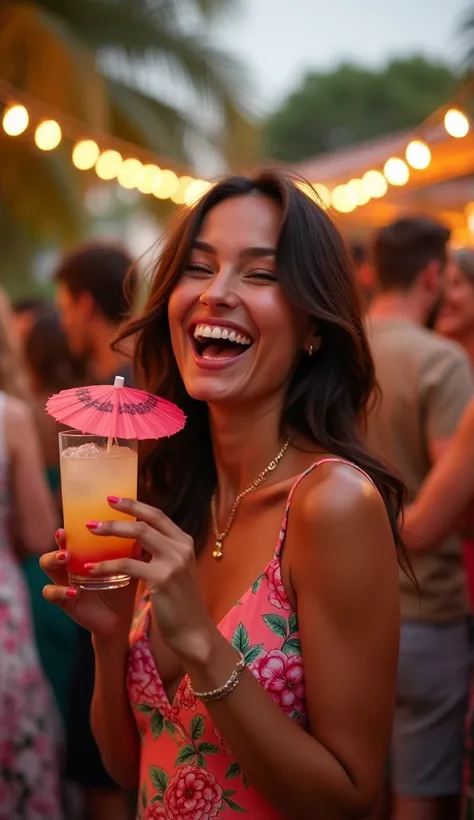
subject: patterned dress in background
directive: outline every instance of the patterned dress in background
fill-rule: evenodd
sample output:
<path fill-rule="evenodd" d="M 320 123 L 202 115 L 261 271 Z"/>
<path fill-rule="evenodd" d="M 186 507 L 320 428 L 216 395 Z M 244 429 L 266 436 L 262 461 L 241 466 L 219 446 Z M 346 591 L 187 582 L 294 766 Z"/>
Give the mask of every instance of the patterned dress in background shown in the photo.
<path fill-rule="evenodd" d="M 62 820 L 58 771 L 58 734 L 59 720 L 51 694 L 41 671 L 33 638 L 27 590 L 22 574 L 9 544 L 7 523 L 10 513 L 8 482 L 9 469 L 4 436 L 4 394 L 0 393 L 0 820 Z"/>
<path fill-rule="evenodd" d="M 226 744 L 203 704 L 190 693 L 188 676 L 183 678 L 172 703 L 168 700 L 152 655 L 149 639 L 151 603 L 147 595 L 139 603 L 131 633 L 127 680 L 129 696 L 141 738 L 140 794 L 137 818 L 141 820 L 210 820 L 214 818 L 232 818 L 244 813 L 251 820 L 276 820 L 281 816 L 254 787 Z M 249 669 L 286 716 L 307 731 L 307 723 L 303 663 L 297 616 L 285 592 L 281 576 L 280 556 L 285 537 L 290 506 L 294 491 L 302 479 L 317 465 L 340 459 L 323 459 L 297 478 L 289 495 L 275 554 L 264 571 L 219 624 L 219 630 L 244 656 Z"/>

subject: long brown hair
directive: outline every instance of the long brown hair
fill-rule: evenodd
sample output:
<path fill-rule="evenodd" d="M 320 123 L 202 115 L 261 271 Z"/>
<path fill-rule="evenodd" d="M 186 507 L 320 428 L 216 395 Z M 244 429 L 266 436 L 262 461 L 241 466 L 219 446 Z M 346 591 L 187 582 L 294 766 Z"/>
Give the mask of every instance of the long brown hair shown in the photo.
<path fill-rule="evenodd" d="M 151 450 L 145 462 L 145 469 L 152 501 L 194 538 L 197 550 L 203 545 L 208 531 L 210 500 L 217 480 L 206 404 L 195 400 L 187 394 L 172 351 L 167 311 L 169 297 L 186 266 L 191 248 L 206 214 L 222 200 L 258 192 L 276 201 L 282 212 L 282 226 L 277 248 L 278 283 L 287 299 L 316 320 L 322 341 L 317 357 L 302 356 L 296 368 L 287 393 L 281 421 L 282 432 L 294 431 L 325 451 L 353 462 L 368 473 L 383 496 L 399 555 L 404 555 L 399 527 L 404 491 L 403 484 L 370 454 L 359 440 L 358 431 L 376 384 L 373 361 L 364 328 L 352 263 L 341 236 L 326 212 L 300 189 L 291 178 L 275 171 L 263 171 L 252 177 L 227 177 L 217 184 L 192 208 L 182 213 L 165 244 L 154 274 L 148 299 L 141 316 L 129 324 L 118 340 L 135 335 L 135 362 L 139 379 L 147 389 L 181 406 L 188 418 L 184 431 L 177 436 L 159 441 Z"/>

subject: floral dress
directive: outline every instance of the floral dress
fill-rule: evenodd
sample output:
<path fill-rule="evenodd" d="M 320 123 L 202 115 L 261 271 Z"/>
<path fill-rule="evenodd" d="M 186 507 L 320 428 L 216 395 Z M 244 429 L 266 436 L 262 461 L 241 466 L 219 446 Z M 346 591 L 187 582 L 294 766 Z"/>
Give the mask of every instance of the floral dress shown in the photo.
<path fill-rule="evenodd" d="M 9 467 L 5 447 L 3 423 L 5 396 L 0 392 L 0 820 L 63 820 L 60 805 L 58 763 L 59 720 L 50 691 L 41 671 L 34 643 L 29 608 L 28 595 L 23 576 L 8 542 L 7 521 L 10 513 L 9 484 L 8 479 Z"/>
<path fill-rule="evenodd" d="M 280 815 L 255 788 L 232 754 L 202 703 L 191 694 L 188 676 L 183 677 L 172 704 L 167 698 L 150 649 L 149 636 L 151 602 L 146 594 L 139 603 L 131 633 L 127 677 L 129 697 L 141 737 L 140 792 L 137 818 L 141 820 L 209 820 L 213 818 L 229 818 L 245 813 L 253 820 L 276 820 Z M 298 476 L 289 495 L 275 554 L 264 571 L 219 624 L 219 630 L 245 658 L 247 665 L 259 682 L 288 718 L 307 730 L 307 719 L 303 663 L 297 615 L 286 595 L 281 576 L 280 556 L 285 537 L 290 506 L 294 491 L 302 479 L 319 464 L 340 459 L 323 459 Z"/>

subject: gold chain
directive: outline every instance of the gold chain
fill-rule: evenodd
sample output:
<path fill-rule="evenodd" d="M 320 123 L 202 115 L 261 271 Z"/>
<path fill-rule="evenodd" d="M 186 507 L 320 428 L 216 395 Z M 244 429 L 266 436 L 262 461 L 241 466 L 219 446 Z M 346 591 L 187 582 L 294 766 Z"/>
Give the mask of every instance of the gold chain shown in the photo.
<path fill-rule="evenodd" d="M 221 559 L 223 555 L 222 548 L 224 540 L 227 536 L 234 520 L 238 508 L 241 502 L 246 495 L 255 490 L 265 481 L 270 472 L 274 471 L 277 466 L 284 456 L 287 451 L 291 441 L 291 436 L 285 442 L 277 455 L 258 476 L 255 480 L 250 483 L 236 498 L 232 506 L 226 528 L 220 533 L 217 520 L 216 497 L 216 490 L 214 492 L 211 499 L 211 512 L 213 535 L 215 539 L 215 549 L 212 556 L 217 560 Z"/>

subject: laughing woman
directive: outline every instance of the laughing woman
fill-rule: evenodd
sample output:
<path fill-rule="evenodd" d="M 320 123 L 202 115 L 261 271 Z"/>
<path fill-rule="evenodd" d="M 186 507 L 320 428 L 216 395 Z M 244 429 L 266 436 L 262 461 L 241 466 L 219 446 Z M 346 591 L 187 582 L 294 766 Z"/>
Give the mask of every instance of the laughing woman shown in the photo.
<path fill-rule="evenodd" d="M 90 564 L 90 572 L 121 571 L 141 584 L 103 594 L 67 588 L 67 533 L 59 536 L 60 551 L 43 557 L 42 565 L 54 582 L 43 594 L 92 631 L 96 657 L 96 678 L 92 718 L 95 735 L 110 774 L 125 787 L 140 786 L 139 818 L 230 818 L 244 812 L 253 820 L 320 818 L 335 820 L 363 817 L 375 803 L 388 750 L 394 701 L 399 623 L 397 553 L 403 559 L 397 526 L 403 487 L 361 445 L 356 434 L 374 386 L 374 369 L 364 331 L 351 266 L 341 238 L 326 213 L 290 180 L 267 171 L 252 178 L 231 177 L 219 183 L 179 220 L 163 251 L 143 315 L 127 329 L 136 339 L 136 367 L 148 389 L 181 405 L 189 417 L 184 433 L 155 445 L 143 466 L 149 505 L 109 496 L 110 507 L 136 515 L 137 522 L 88 522 L 88 527 L 98 538 L 114 533 L 136 539 L 150 559 Z"/>

